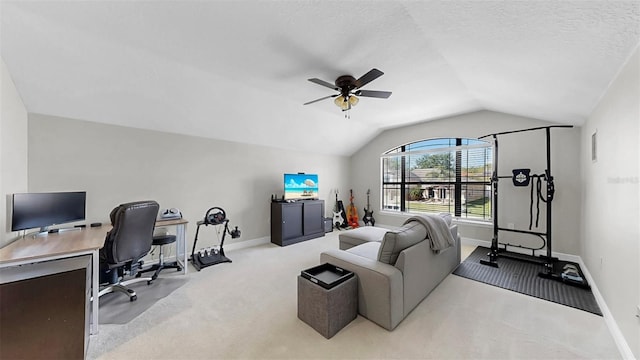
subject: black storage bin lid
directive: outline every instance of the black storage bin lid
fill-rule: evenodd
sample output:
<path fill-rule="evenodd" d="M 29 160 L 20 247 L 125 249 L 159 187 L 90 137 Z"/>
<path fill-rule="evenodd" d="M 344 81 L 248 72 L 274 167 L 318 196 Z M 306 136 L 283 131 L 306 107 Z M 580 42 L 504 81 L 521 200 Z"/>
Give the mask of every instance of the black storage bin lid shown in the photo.
<path fill-rule="evenodd" d="M 324 264 L 301 271 L 301 276 L 316 284 L 321 286 L 326 289 L 330 289 L 336 286 L 354 276 L 354 273 L 348 270 L 343 269 L 329 263 L 324 263 Z"/>

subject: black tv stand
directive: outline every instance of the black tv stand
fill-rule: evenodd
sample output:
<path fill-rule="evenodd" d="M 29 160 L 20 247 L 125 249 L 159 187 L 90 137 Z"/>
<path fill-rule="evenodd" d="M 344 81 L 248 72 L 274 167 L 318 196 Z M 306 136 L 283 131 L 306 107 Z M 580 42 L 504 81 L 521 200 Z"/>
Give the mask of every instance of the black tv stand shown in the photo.
<path fill-rule="evenodd" d="M 271 242 L 280 246 L 284 246 L 311 239 L 324 236 L 324 200 L 300 200 L 292 202 L 271 202 Z"/>

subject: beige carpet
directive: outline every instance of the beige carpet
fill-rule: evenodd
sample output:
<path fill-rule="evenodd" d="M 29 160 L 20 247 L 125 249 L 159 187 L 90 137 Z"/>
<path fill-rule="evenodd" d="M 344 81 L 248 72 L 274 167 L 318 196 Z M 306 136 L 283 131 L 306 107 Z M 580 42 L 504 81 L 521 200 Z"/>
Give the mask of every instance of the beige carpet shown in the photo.
<path fill-rule="evenodd" d="M 190 268 L 188 282 L 125 325 L 101 325 L 99 334 L 91 337 L 88 358 L 115 359 L 341 359 L 444 359 L 619 359 L 620 355 L 602 317 L 578 310 L 459 277 L 450 274 L 392 333 L 359 316 L 329 341 L 297 318 L 296 280 L 300 270 L 319 264 L 319 253 L 324 249 L 337 248 L 337 231 L 325 237 L 283 247 L 270 244 L 226 252 L 233 263 L 219 264 L 197 272 Z M 474 248 L 465 247 L 464 254 L 468 254 Z M 165 276 L 182 276 L 170 271 Z"/>

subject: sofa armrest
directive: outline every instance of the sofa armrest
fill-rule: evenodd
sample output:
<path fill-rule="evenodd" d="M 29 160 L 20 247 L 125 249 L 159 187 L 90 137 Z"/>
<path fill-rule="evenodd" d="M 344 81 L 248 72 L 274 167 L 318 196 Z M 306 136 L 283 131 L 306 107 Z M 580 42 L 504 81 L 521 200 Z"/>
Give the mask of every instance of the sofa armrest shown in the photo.
<path fill-rule="evenodd" d="M 455 248 L 455 252 L 457 253 L 456 265 L 461 263 L 461 238 L 458 233 L 458 224 L 454 224 L 450 226 L 450 229 L 452 236 L 456 242 Z"/>
<path fill-rule="evenodd" d="M 386 329 L 391 330 L 397 326 L 404 316 L 403 309 L 403 282 L 402 273 L 396 267 L 341 250 L 332 249 L 321 253 L 320 258 L 321 263 L 327 262 L 355 273 L 358 277 L 358 313 Z"/>

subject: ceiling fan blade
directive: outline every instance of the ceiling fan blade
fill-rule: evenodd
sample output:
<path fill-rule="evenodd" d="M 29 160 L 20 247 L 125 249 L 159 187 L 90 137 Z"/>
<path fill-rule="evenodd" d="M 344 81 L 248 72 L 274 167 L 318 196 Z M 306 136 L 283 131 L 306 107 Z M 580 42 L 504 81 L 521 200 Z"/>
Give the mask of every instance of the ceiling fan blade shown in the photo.
<path fill-rule="evenodd" d="M 385 91 L 365 90 L 359 90 L 353 93 L 355 94 L 355 95 L 364 97 L 385 98 L 389 98 L 392 93 L 392 92 Z"/>
<path fill-rule="evenodd" d="M 384 74 L 383 72 L 375 68 L 374 68 L 368 72 L 358 79 L 356 81 L 356 89 L 361 87 L 376 79 Z"/>
<path fill-rule="evenodd" d="M 335 85 L 320 79 L 314 78 L 310 78 L 312 79 L 308 79 L 308 81 L 324 86 L 330 88 L 334 90 L 339 90 L 339 88 Z"/>
<path fill-rule="evenodd" d="M 313 103 L 330 98 L 336 97 L 339 95 L 337 94 L 333 95 L 332 95 L 320 98 L 303 104 L 304 105 L 312 104 Z"/>

